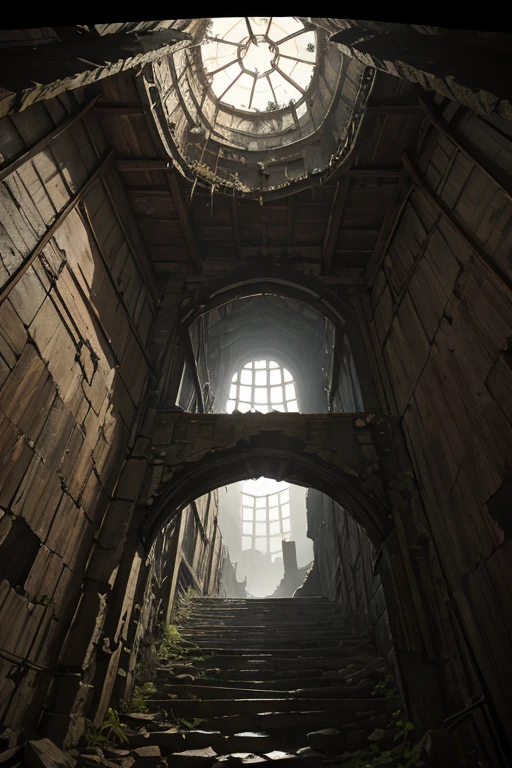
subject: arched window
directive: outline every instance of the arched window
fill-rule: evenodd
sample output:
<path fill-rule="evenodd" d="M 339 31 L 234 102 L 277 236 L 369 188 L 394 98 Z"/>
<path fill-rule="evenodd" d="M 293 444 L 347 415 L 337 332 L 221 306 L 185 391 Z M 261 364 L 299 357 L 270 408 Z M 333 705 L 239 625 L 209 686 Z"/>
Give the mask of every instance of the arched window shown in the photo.
<path fill-rule="evenodd" d="M 229 414 L 235 410 L 242 412 L 255 411 L 267 413 L 273 410 L 287 412 L 298 412 L 298 407 L 295 383 L 290 372 L 273 360 L 257 360 L 246 364 L 241 371 L 236 372 L 232 379 L 226 410 Z"/>
<path fill-rule="evenodd" d="M 266 554 L 270 554 L 272 560 L 281 555 L 282 551 L 282 540 L 287 538 L 291 532 L 290 493 L 289 483 L 276 481 L 263 477 L 256 480 L 247 480 L 242 487 L 242 550 L 254 549 Z"/>

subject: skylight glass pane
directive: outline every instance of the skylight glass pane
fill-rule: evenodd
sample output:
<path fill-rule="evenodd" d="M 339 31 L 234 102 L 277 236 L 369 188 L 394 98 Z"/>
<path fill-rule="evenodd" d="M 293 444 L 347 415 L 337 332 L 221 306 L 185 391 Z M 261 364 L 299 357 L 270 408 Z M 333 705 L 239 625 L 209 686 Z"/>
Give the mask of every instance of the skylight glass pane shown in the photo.
<path fill-rule="evenodd" d="M 233 400 L 236 398 L 236 394 L 237 388 L 235 384 L 232 384 L 230 388 L 230 399 L 234 399 Z"/>
<path fill-rule="evenodd" d="M 235 409 L 235 405 L 236 405 L 234 400 L 228 400 L 226 407 L 227 414 L 228 413 L 232 413 Z"/>
<path fill-rule="evenodd" d="M 253 375 L 252 370 L 248 370 L 244 368 L 241 372 L 241 376 L 240 378 L 241 384 L 248 385 L 252 384 L 252 379 Z"/>
<path fill-rule="evenodd" d="M 290 383 L 285 385 L 285 397 L 286 401 L 294 400 L 296 396 L 295 393 L 295 387 L 293 383 Z"/>
<path fill-rule="evenodd" d="M 251 401 L 251 396 L 252 392 L 251 387 L 247 386 L 240 386 L 240 392 L 239 396 L 240 400 L 246 403 L 250 403 Z"/>
<path fill-rule="evenodd" d="M 273 385 L 280 384 L 281 382 L 281 369 L 279 368 L 280 369 L 275 369 L 270 371 L 270 384 Z"/>
<path fill-rule="evenodd" d="M 225 95 L 223 101 L 227 104 L 239 108 L 247 109 L 249 104 L 254 81 L 254 77 L 246 73 L 243 73 Z M 233 67 L 225 71 L 231 74 Z M 235 70 L 235 76 L 239 74 L 239 70 Z"/>
<path fill-rule="evenodd" d="M 258 370 L 255 374 L 255 385 L 258 386 L 265 386 L 267 383 L 267 371 L 265 370 Z"/>
<path fill-rule="evenodd" d="M 286 518 L 288 519 L 283 519 L 282 523 L 283 527 L 283 533 L 289 533 L 291 529 L 290 526 L 290 518 Z"/>
<path fill-rule="evenodd" d="M 252 535 L 253 531 L 253 523 L 251 522 L 246 522 L 244 521 L 242 525 L 243 525 L 243 531 L 242 529 L 243 534 L 248 535 Z"/>
<path fill-rule="evenodd" d="M 267 518 L 267 516 L 266 509 L 256 509 L 256 521 L 261 522 L 265 522 Z"/>
<path fill-rule="evenodd" d="M 290 515 L 290 506 L 287 502 L 286 504 L 282 505 L 281 509 L 281 513 L 283 517 L 286 517 Z"/>
<path fill-rule="evenodd" d="M 266 528 L 266 522 L 262 523 L 263 522 L 257 522 L 255 525 L 256 532 L 256 536 L 266 536 L 267 531 Z"/>
<path fill-rule="evenodd" d="M 255 410 L 260 411 L 258 412 L 263 413 L 265 414 L 269 412 L 269 408 L 267 404 L 263 404 L 259 405 L 256 405 Z"/>
<path fill-rule="evenodd" d="M 290 101 L 296 101 L 302 96 L 301 92 L 284 78 L 282 76 L 279 72 L 275 71 L 271 73 L 270 78 L 277 102 L 280 107 L 283 107 L 288 105 Z"/>
<path fill-rule="evenodd" d="M 293 378 L 289 371 L 287 369 L 283 369 L 284 380 L 285 382 L 289 382 L 293 381 Z"/>
<path fill-rule="evenodd" d="M 243 520 L 246 521 L 252 521 L 253 519 L 253 513 L 254 515 L 253 509 L 247 507 L 243 507 Z"/>
<path fill-rule="evenodd" d="M 265 538 L 259 538 L 255 540 L 255 547 L 256 549 L 264 554 L 266 554 L 268 549 L 267 539 Z"/>
<path fill-rule="evenodd" d="M 287 403 L 287 411 L 290 412 L 297 412 L 299 411 L 298 406 L 298 404 L 296 400 Z"/>
<path fill-rule="evenodd" d="M 271 369 L 275 369 L 281 367 L 274 361 L 270 361 L 268 367 Z"/>
<path fill-rule="evenodd" d="M 271 507 L 273 508 L 269 508 L 269 518 L 267 518 L 271 521 L 279 520 L 279 507 Z"/>
<path fill-rule="evenodd" d="M 266 387 L 260 388 L 254 388 L 254 404 L 268 403 L 268 391 Z"/>
<path fill-rule="evenodd" d="M 250 537 L 243 536 L 242 539 L 242 550 L 244 551 L 252 548 L 252 538 Z"/>
<path fill-rule="evenodd" d="M 283 391 L 282 386 L 278 386 L 276 387 L 272 387 L 270 391 L 271 398 L 271 402 L 272 404 L 277 403 L 279 403 L 283 401 Z"/>
<path fill-rule="evenodd" d="M 280 526 L 279 521 L 275 521 L 277 522 L 271 522 L 269 526 L 269 529 L 270 535 L 280 534 Z"/>
<path fill-rule="evenodd" d="M 283 403 L 275 403 L 277 404 L 272 404 L 272 409 L 276 411 L 285 412 L 285 408 Z"/>
<path fill-rule="evenodd" d="M 266 496 L 261 496 L 263 497 L 256 497 L 255 502 L 256 500 L 256 507 L 266 507 Z"/>
<path fill-rule="evenodd" d="M 246 403 L 240 402 L 238 406 L 238 410 L 242 413 L 246 413 L 250 411 L 251 409 L 251 405 L 250 403 Z"/>
<path fill-rule="evenodd" d="M 260 361 L 255 361 L 254 364 L 255 369 L 266 369 L 266 360 L 258 360 Z"/>
<path fill-rule="evenodd" d="M 283 505 L 289 501 L 289 491 L 288 489 L 280 493 L 280 500 Z"/>
<path fill-rule="evenodd" d="M 298 106 L 296 110 L 297 118 L 300 119 L 307 111 L 307 107 L 306 102 L 304 102 Z"/>

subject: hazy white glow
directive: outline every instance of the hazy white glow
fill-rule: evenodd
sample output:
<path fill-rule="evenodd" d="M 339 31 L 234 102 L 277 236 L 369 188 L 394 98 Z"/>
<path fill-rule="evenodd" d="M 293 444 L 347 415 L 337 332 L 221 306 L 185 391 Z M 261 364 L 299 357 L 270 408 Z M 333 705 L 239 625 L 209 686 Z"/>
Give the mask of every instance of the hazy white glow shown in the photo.
<path fill-rule="evenodd" d="M 284 412 L 298 412 L 298 406 L 295 385 L 291 373 L 274 361 L 263 360 L 249 362 L 240 372 L 235 373 L 232 379 L 226 410 L 229 414 L 236 410 L 244 413 L 251 410 L 266 413 L 272 410 Z"/>
<path fill-rule="evenodd" d="M 260 111 L 271 111 L 289 106 L 300 100 L 309 86 L 316 61 L 316 36 L 314 31 L 306 29 L 302 21 L 293 17 L 231 17 L 214 19 L 206 41 L 202 47 L 202 57 L 205 70 L 211 79 L 212 91 L 222 102 L 235 108 L 253 112 Z"/>
<path fill-rule="evenodd" d="M 289 484 L 285 482 L 281 482 L 265 477 L 259 477 L 261 478 L 248 480 L 243 483 L 242 492 L 256 496 L 263 496 L 272 494 L 289 489 Z"/>

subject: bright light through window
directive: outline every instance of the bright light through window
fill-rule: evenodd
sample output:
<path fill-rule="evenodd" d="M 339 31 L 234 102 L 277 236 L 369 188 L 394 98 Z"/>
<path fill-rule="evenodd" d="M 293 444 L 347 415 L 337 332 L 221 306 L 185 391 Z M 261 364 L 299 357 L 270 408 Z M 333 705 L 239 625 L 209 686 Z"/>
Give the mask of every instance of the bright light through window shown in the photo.
<path fill-rule="evenodd" d="M 220 101 L 235 108 L 253 112 L 272 111 L 290 106 L 300 100 L 306 92 L 312 77 L 316 60 L 316 36 L 314 31 L 307 29 L 299 19 L 291 17 L 257 17 L 231 18 L 213 19 L 206 42 L 202 47 L 202 57 L 205 70 L 211 82 L 212 91 Z"/>
<path fill-rule="evenodd" d="M 242 489 L 242 550 L 254 549 L 270 556 L 272 560 L 282 555 L 282 540 L 288 538 L 291 532 L 290 491 L 289 484 L 262 477 L 257 480 L 249 480 L 244 483 Z"/>
<path fill-rule="evenodd" d="M 240 371 L 234 374 L 230 388 L 226 411 L 230 413 L 237 410 L 243 413 L 250 411 L 258 411 L 262 413 L 267 413 L 273 410 L 285 412 L 298 412 L 298 407 L 295 384 L 291 373 L 276 362 L 271 360 L 260 360 L 250 362 Z"/>

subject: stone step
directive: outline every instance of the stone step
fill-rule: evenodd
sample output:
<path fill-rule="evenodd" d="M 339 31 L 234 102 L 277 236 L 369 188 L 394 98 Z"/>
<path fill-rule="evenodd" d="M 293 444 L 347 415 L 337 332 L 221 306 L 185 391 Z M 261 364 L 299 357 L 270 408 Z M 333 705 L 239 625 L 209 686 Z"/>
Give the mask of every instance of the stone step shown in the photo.
<path fill-rule="evenodd" d="M 390 710 L 390 698 L 350 698 L 338 699 L 316 698 L 284 698 L 190 699 L 150 699 L 152 707 L 163 710 L 175 716 L 184 718 L 223 716 L 228 715 L 291 712 L 334 711 L 338 713 L 346 713 L 348 718 L 349 713 L 371 711 L 384 712 Z"/>
<path fill-rule="evenodd" d="M 358 687 L 354 686 L 331 686 L 302 687 L 294 689 L 272 689 L 255 686 L 246 687 L 226 686 L 223 680 L 221 685 L 207 685 L 202 681 L 198 683 L 193 683 L 189 685 L 171 684 L 165 684 L 160 693 L 175 696 L 179 699 L 196 698 L 200 699 L 241 698 L 324 698 L 328 699 L 335 698 L 368 698 L 372 696 L 373 686 Z M 154 698 L 159 698 L 156 693 Z"/>
<path fill-rule="evenodd" d="M 334 647 L 304 648 L 297 647 L 293 648 L 256 648 L 258 649 L 235 647 L 213 647 L 205 648 L 204 657 L 206 661 L 217 660 L 226 657 L 231 657 L 239 660 L 244 663 L 249 659 L 270 660 L 277 654 L 282 658 L 311 659 L 325 659 L 330 658 L 340 660 L 340 666 L 353 663 L 360 666 L 371 662 L 375 657 L 366 651 L 368 647 L 336 646 Z M 197 661 L 197 657 L 190 655 L 189 660 L 197 666 L 206 662 Z M 203 659 L 203 654 L 199 651 L 199 656 Z M 364 661 L 368 656 L 368 662 Z"/>
<path fill-rule="evenodd" d="M 225 734 L 234 734 L 246 731 L 261 731 L 270 732 L 277 730 L 297 731 L 297 735 L 301 737 L 302 745 L 306 746 L 306 734 L 310 731 L 330 727 L 336 727 L 355 722 L 366 717 L 366 712 L 361 718 L 359 712 L 341 711 L 324 711 L 259 714 L 244 714 L 214 717 L 207 719 L 201 724 L 207 730 L 217 730 Z"/>

